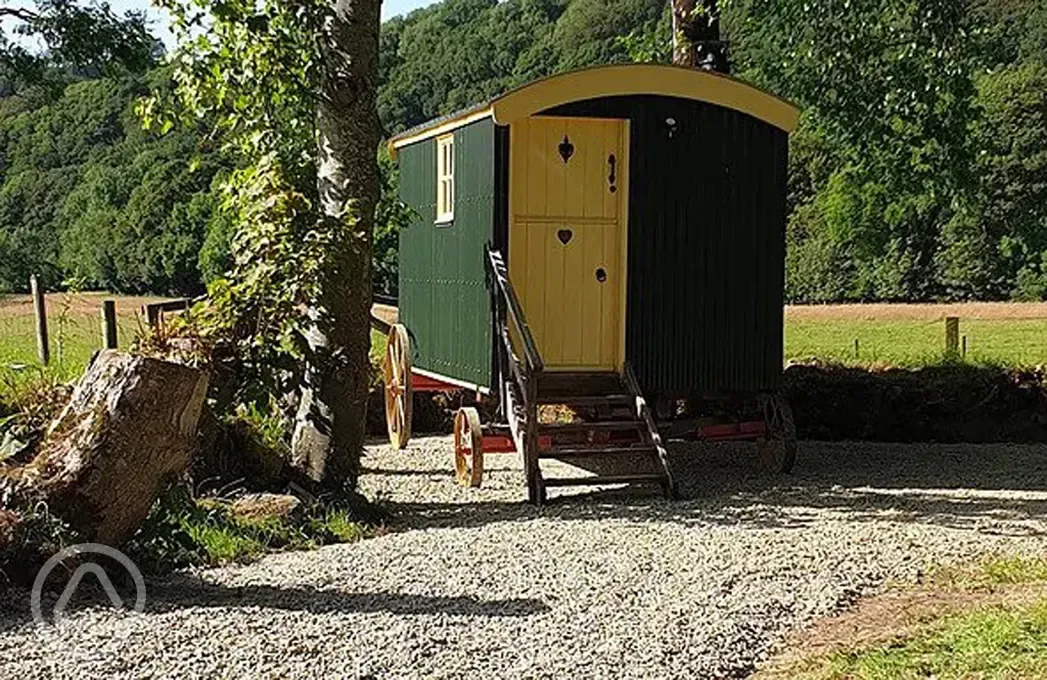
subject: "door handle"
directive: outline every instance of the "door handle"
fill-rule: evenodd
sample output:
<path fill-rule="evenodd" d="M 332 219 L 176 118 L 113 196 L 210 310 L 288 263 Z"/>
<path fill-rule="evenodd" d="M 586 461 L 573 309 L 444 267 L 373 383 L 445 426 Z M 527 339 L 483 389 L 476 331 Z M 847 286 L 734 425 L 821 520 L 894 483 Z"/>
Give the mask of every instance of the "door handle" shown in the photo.
<path fill-rule="evenodd" d="M 609 189 L 611 193 L 616 193 L 616 185 L 617 175 L 616 171 L 617 167 L 617 160 L 616 155 L 612 153 L 609 156 L 608 161 L 610 172 L 608 177 L 609 185 Z"/>

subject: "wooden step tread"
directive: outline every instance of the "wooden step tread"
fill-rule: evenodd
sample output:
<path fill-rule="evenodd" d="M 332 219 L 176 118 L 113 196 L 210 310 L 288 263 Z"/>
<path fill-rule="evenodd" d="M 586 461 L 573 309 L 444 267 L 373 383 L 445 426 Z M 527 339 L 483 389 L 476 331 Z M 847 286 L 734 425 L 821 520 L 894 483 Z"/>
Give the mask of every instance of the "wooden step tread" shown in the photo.
<path fill-rule="evenodd" d="M 633 420 L 620 420 L 618 421 L 586 422 L 568 423 L 548 423 L 540 424 L 539 428 L 540 432 L 555 433 L 602 431 L 627 431 L 646 427 L 645 422 Z"/>
<path fill-rule="evenodd" d="M 550 458 L 554 459 L 561 458 L 573 458 L 599 456 L 636 454 L 647 455 L 658 453 L 656 449 L 648 446 L 632 447 L 619 447 L 594 446 L 590 447 L 568 448 L 551 448 L 543 450 L 539 453 L 539 458 Z"/>
<path fill-rule="evenodd" d="M 627 394 L 615 394 L 592 396 L 572 396 L 549 394 L 544 395 L 540 394 L 538 400 L 540 404 L 561 404 L 569 406 L 632 406 L 635 402 L 635 398 Z"/>
<path fill-rule="evenodd" d="M 549 487 L 580 486 L 610 485 L 615 484 L 664 484 L 664 476 L 657 474 L 643 474 L 641 475 L 595 476 L 567 478 L 555 478 L 543 480 L 544 486 Z"/>

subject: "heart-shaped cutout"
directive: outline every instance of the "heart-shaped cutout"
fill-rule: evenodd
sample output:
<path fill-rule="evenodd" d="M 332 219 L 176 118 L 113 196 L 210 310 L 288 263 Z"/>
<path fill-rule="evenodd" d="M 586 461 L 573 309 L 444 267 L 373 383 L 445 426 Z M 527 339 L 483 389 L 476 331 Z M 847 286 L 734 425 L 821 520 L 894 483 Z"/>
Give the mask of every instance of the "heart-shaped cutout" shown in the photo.
<path fill-rule="evenodd" d="M 573 232 L 569 229 L 560 229 L 557 233 L 557 238 L 563 245 L 567 245 L 573 236 Z"/>
<path fill-rule="evenodd" d="M 574 145 L 570 141 L 566 134 L 562 142 L 559 144 L 558 149 L 560 156 L 566 164 L 573 155 L 575 149 Z"/>

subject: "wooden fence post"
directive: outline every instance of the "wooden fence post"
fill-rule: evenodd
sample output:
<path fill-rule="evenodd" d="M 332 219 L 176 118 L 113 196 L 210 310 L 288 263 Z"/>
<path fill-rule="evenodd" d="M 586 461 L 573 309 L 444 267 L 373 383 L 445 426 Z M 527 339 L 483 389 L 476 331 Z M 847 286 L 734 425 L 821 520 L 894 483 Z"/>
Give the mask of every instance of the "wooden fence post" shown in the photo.
<path fill-rule="evenodd" d="M 44 293 L 39 284 L 36 276 L 31 274 L 30 281 L 30 286 L 33 299 L 35 315 L 38 355 L 42 365 L 48 365 L 50 360 L 49 343 L 46 314 L 46 307 Z"/>
<path fill-rule="evenodd" d="M 960 356 L 959 337 L 959 317 L 947 317 L 945 329 L 945 351 L 948 358 L 955 358 Z"/>
<path fill-rule="evenodd" d="M 104 349 L 118 349 L 118 332 L 115 300 L 108 299 L 103 301 L 102 312 L 102 322 L 103 344 Z"/>
<path fill-rule="evenodd" d="M 143 313 L 146 318 L 147 324 L 153 331 L 160 323 L 160 310 L 158 306 L 154 304 L 148 304 L 142 306 Z"/>

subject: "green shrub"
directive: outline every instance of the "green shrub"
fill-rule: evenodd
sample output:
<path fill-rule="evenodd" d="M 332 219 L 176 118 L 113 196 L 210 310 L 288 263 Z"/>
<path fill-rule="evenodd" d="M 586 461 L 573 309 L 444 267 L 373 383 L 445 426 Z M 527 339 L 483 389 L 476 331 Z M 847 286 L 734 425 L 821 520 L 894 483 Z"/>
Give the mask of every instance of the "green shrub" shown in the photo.
<path fill-rule="evenodd" d="M 178 485 L 166 491 L 156 503 L 143 526 L 127 546 L 128 555 L 144 570 L 150 573 L 161 573 L 186 566 L 216 565 L 224 562 L 250 560 L 270 551 L 288 549 L 311 549 L 327 544 L 360 540 L 371 535 L 383 517 L 379 510 L 356 499 L 320 499 L 288 517 L 271 517 L 259 519 L 238 518 L 231 513 L 231 501 L 215 497 L 194 499 L 186 486 Z"/>

